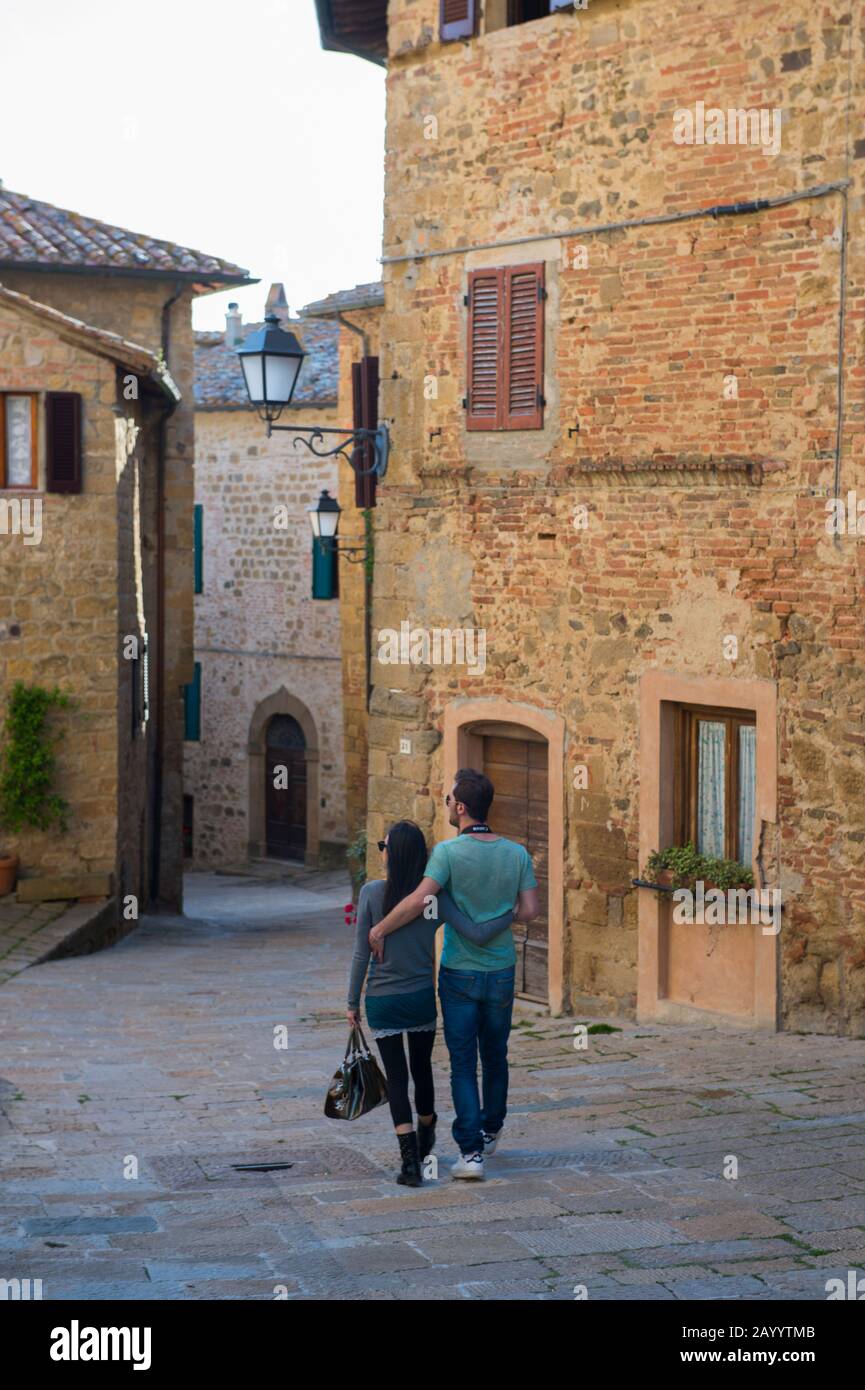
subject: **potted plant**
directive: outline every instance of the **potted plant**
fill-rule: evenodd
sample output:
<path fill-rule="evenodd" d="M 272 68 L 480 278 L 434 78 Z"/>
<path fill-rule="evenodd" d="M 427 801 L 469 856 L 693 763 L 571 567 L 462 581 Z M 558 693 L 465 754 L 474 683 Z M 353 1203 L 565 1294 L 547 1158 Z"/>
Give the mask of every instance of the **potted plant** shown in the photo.
<path fill-rule="evenodd" d="M 52 790 L 55 770 L 54 747 L 63 734 L 49 731 L 47 720 L 51 709 L 71 706 L 70 698 L 59 690 L 27 685 L 20 681 L 15 684 L 9 697 L 4 729 L 5 738 L 0 761 L 0 825 L 15 833 L 29 826 L 38 830 L 65 829 L 69 810 L 67 803 Z M 17 882 L 19 859 L 17 855 L 3 855 L 0 850 L 0 897 L 12 892 Z"/>
<path fill-rule="evenodd" d="M 645 880 L 661 888 L 672 888 L 690 886 L 699 876 L 699 868 L 701 857 L 690 842 L 682 847 L 670 847 L 662 851 L 655 851 L 649 856 L 644 873 Z"/>
<path fill-rule="evenodd" d="M 19 855 L 6 855 L 0 850 L 0 897 L 4 897 L 14 891 L 16 886 L 19 863 Z"/>

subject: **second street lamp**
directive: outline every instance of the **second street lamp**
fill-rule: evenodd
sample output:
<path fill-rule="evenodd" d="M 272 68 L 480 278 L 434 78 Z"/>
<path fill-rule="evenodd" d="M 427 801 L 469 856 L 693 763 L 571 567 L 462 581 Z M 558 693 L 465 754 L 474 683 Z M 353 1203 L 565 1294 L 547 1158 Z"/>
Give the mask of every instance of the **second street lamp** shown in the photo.
<path fill-rule="evenodd" d="M 330 600 L 339 597 L 338 556 L 343 555 L 351 562 L 356 563 L 366 558 L 368 553 L 366 545 L 340 545 L 337 536 L 341 509 L 337 500 L 325 489 L 321 494 L 316 505 L 307 509 L 312 532 L 312 599 Z"/>

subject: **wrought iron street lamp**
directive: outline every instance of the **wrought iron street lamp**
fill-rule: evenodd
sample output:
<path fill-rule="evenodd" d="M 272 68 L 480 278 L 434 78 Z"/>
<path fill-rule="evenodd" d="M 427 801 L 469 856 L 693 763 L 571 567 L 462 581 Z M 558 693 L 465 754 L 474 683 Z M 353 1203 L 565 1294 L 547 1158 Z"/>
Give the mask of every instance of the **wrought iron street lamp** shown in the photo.
<path fill-rule="evenodd" d="M 387 469 L 390 444 L 388 428 L 383 423 L 374 429 L 362 428 L 348 429 L 320 426 L 301 426 L 276 423 L 285 408 L 291 404 L 304 359 L 306 355 L 295 335 L 282 327 L 277 315 L 268 315 L 262 328 L 249 335 L 238 353 L 250 402 L 266 424 L 268 438 L 274 430 L 293 432 L 297 443 L 301 443 L 314 455 L 322 458 L 343 455 L 358 475 L 384 476 Z M 338 435 L 341 441 L 332 448 L 319 447 L 327 442 L 325 436 Z M 372 451 L 371 467 L 361 466 L 368 448 Z"/>

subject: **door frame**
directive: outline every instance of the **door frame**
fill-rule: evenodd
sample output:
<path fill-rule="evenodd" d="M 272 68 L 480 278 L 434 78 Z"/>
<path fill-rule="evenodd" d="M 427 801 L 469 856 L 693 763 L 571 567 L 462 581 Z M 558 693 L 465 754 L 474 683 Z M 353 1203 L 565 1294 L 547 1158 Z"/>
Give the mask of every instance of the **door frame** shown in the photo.
<path fill-rule="evenodd" d="M 266 731 L 271 718 L 280 714 L 293 716 L 301 726 L 306 743 L 305 755 L 306 769 L 306 819 L 307 841 L 304 863 L 308 867 L 318 867 L 320 843 L 319 746 L 317 728 L 309 709 L 283 687 L 257 704 L 252 716 L 247 750 L 249 795 L 248 818 L 249 833 L 248 852 L 251 860 L 266 857 Z"/>
<path fill-rule="evenodd" d="M 482 751 L 481 736 L 474 732 L 474 725 L 495 723 L 515 728 L 515 738 L 534 734 L 546 741 L 548 752 L 548 813 L 549 835 L 548 874 L 548 996 L 551 1016 L 559 1016 L 563 1011 L 564 988 L 563 973 L 564 941 L 564 767 L 565 724 L 562 718 L 551 711 L 501 698 L 454 700 L 445 707 L 443 726 L 443 775 L 446 788 L 450 787 L 460 766 L 478 766 Z M 448 823 L 443 803 L 438 808 L 438 839 L 451 838 L 457 833 Z"/>

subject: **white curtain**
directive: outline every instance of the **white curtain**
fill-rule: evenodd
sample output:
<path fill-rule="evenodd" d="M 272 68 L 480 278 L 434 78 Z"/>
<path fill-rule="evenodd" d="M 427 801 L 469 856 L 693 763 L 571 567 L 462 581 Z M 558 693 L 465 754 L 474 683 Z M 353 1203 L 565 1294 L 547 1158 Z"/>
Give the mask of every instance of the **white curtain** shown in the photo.
<path fill-rule="evenodd" d="M 8 395 L 6 399 L 6 442 L 7 464 L 7 485 L 29 487 L 31 483 L 31 397 Z"/>
<path fill-rule="evenodd" d="M 699 720 L 698 727 L 697 847 L 698 852 L 712 856 L 724 857 L 725 851 L 725 752 L 726 724 Z"/>
<path fill-rule="evenodd" d="M 738 771 L 739 785 L 738 824 L 737 842 L 739 849 L 738 860 L 750 868 L 752 862 L 756 791 L 756 729 L 753 725 L 739 727 L 739 766 Z"/>

